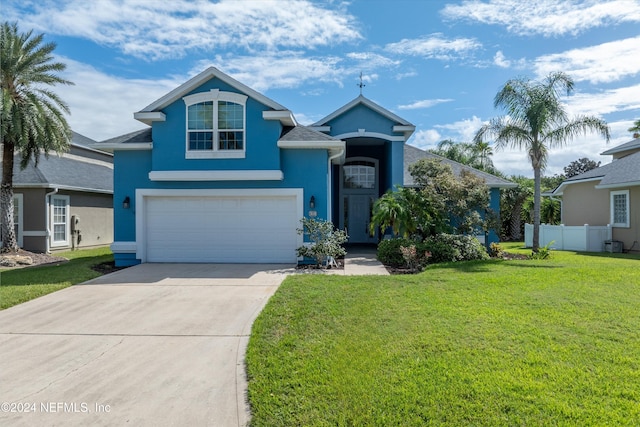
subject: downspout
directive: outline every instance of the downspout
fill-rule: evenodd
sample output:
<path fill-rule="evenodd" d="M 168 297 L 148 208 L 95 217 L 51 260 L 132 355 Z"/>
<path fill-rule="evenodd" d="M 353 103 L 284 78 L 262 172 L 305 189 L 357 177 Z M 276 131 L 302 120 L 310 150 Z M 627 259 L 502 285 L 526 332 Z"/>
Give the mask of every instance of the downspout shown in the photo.
<path fill-rule="evenodd" d="M 45 253 L 50 253 L 50 237 L 51 233 L 50 226 L 50 196 L 54 195 L 54 194 L 58 193 L 59 189 L 54 187 L 54 190 L 50 192 L 45 194 L 45 204 L 46 234 L 46 248 Z"/>
<path fill-rule="evenodd" d="M 327 185 L 327 218 L 326 216 L 327 221 L 331 221 L 332 207 L 332 185 L 331 181 L 332 169 L 332 161 L 335 159 L 340 157 L 345 154 L 345 148 L 341 148 L 339 152 L 334 155 L 329 157 L 328 162 Z"/>

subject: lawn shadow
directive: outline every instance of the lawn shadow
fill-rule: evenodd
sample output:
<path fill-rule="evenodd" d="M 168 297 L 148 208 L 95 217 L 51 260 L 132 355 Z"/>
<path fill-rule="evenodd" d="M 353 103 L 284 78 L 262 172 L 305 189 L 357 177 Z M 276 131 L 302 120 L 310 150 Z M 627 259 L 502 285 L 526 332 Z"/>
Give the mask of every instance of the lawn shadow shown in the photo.
<path fill-rule="evenodd" d="M 431 268 L 447 269 L 451 269 L 467 273 L 472 273 L 489 272 L 493 270 L 489 266 L 496 264 L 502 265 L 508 268 L 537 268 L 554 269 L 561 268 L 561 266 L 555 265 L 542 265 L 539 263 L 534 263 L 534 260 L 514 260 L 492 259 L 490 260 L 462 261 L 445 263 L 433 264 L 427 267 L 426 271 Z"/>

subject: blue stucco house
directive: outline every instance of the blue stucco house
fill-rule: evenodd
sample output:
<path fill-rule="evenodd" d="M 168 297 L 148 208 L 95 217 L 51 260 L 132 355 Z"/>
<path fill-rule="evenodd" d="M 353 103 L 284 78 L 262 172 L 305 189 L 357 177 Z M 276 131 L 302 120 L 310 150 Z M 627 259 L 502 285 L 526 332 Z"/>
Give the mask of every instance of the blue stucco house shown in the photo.
<path fill-rule="evenodd" d="M 387 190 L 404 184 L 407 162 L 429 154 L 405 144 L 416 127 L 361 95 L 311 126 L 301 126 L 288 109 L 218 70 L 212 66 L 135 114 L 134 118 L 148 125 L 146 129 L 103 141 L 99 146 L 114 153 L 114 241 L 112 248 L 117 265 L 123 266 L 146 262 L 197 262 L 296 263 L 296 249 L 304 242 L 296 230 L 303 216 L 331 220 L 337 227 L 347 229 L 351 243 L 376 243 L 381 236 L 369 236 L 368 227 L 373 202 Z M 509 183 L 494 176 L 493 189 Z"/>

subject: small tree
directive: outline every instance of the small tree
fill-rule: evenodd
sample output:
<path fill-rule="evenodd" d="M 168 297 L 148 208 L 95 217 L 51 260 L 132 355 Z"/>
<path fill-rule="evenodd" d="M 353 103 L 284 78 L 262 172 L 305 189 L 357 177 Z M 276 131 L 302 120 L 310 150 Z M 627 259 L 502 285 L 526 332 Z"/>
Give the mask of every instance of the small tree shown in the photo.
<path fill-rule="evenodd" d="M 439 210 L 439 217 L 449 219 L 449 228 L 448 232 L 456 234 L 474 233 L 479 229 L 487 229 L 487 218 L 482 218 L 479 212 L 489 212 L 489 192 L 484 180 L 470 172 L 463 170 L 459 177 L 455 176 L 450 166 L 434 159 L 421 159 L 408 168 L 416 183 L 420 184 L 423 197 L 430 203 L 436 203 Z M 444 231 L 441 227 L 434 231 L 430 235 Z"/>
<path fill-rule="evenodd" d="M 595 169 L 599 167 L 601 162 L 597 162 L 593 160 L 586 158 L 580 158 L 580 159 L 573 161 L 568 165 L 564 169 L 564 175 L 568 178 L 579 175 L 588 171 Z"/>
<path fill-rule="evenodd" d="M 334 258 L 346 255 L 346 251 L 342 245 L 347 241 L 348 237 L 345 231 L 336 229 L 330 221 L 319 220 L 314 218 L 305 218 L 301 219 L 302 228 L 297 229 L 298 234 L 302 234 L 308 236 L 310 244 L 297 248 L 297 255 L 314 259 L 316 261 L 316 265 L 320 266 L 329 256 Z"/>

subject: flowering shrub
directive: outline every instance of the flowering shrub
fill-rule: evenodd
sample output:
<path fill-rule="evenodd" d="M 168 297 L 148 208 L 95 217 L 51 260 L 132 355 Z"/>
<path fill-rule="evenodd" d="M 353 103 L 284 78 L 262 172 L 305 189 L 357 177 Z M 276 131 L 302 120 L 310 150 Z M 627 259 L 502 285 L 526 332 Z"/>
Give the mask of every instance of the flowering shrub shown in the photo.
<path fill-rule="evenodd" d="M 330 257 L 335 258 L 346 255 L 346 251 L 342 245 L 347 241 L 348 237 L 345 231 L 336 229 L 330 221 L 320 220 L 312 218 L 302 218 L 302 228 L 297 229 L 298 234 L 303 234 L 308 236 L 310 243 L 297 248 L 297 255 L 314 259 L 319 267 Z"/>

